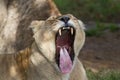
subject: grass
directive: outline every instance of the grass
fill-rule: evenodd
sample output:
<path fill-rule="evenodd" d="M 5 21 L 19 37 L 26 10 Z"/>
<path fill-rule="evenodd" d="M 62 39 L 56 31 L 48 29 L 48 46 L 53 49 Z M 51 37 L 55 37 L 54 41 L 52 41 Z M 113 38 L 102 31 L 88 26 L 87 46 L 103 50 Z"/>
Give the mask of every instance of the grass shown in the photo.
<path fill-rule="evenodd" d="M 120 80 L 120 71 L 110 70 L 106 71 L 108 70 L 101 71 L 97 73 L 93 73 L 92 71 L 88 70 L 87 71 L 87 75 L 89 80 Z"/>
<path fill-rule="evenodd" d="M 112 23 L 110 24 L 106 24 L 98 22 L 96 23 L 96 27 L 88 30 L 86 30 L 86 36 L 97 36 L 98 37 L 102 35 L 102 33 L 103 35 L 105 31 L 115 32 L 119 30 L 120 30 L 120 26 L 119 28 L 118 25 Z"/>
<path fill-rule="evenodd" d="M 95 21 L 100 21 L 104 22 L 102 21 L 109 22 L 119 22 L 120 18 L 119 13 L 120 15 L 120 0 L 91 0 L 93 1 L 89 0 L 54 0 L 56 3 L 58 7 L 63 14 L 69 13 L 73 14 L 80 19 L 82 19 L 84 21 L 94 20 Z"/>
<path fill-rule="evenodd" d="M 119 27 L 115 24 L 111 24 L 109 27 L 110 31 L 113 32 L 114 32 L 120 29 L 120 27 Z"/>

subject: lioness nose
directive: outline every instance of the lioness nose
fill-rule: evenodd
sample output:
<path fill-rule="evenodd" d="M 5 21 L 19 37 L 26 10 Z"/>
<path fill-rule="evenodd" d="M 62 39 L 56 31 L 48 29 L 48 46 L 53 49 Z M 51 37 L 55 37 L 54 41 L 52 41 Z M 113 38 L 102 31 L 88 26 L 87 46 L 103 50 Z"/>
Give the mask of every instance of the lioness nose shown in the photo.
<path fill-rule="evenodd" d="M 64 22 L 65 22 L 66 25 L 70 19 L 68 16 L 63 16 L 59 19 Z"/>

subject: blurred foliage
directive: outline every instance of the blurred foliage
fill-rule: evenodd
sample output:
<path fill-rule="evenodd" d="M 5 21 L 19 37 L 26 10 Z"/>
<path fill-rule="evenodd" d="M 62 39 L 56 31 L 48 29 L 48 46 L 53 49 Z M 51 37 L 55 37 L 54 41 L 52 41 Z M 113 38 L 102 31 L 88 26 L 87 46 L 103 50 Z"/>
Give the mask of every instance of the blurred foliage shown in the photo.
<path fill-rule="evenodd" d="M 111 24 L 109 27 L 109 28 L 111 32 L 115 32 L 120 29 L 120 27 L 119 27 L 115 24 Z"/>
<path fill-rule="evenodd" d="M 73 14 L 78 18 L 83 20 L 84 21 L 91 21 L 89 20 L 97 21 L 112 22 L 119 22 L 120 18 L 120 0 L 54 0 L 56 3 L 58 7 L 63 14 L 69 13 Z"/>
<path fill-rule="evenodd" d="M 104 70 L 97 73 L 95 73 L 91 72 L 93 71 L 87 70 L 88 79 L 91 80 L 120 80 L 120 71 L 112 70 Z"/>
<path fill-rule="evenodd" d="M 86 30 L 86 36 L 97 36 L 98 37 L 102 35 L 103 33 L 104 35 L 104 32 L 108 31 L 112 32 L 116 32 L 116 31 L 120 30 L 120 27 L 116 24 L 111 23 L 107 24 L 98 22 L 96 22 L 96 27 L 92 28 L 88 30 Z"/>

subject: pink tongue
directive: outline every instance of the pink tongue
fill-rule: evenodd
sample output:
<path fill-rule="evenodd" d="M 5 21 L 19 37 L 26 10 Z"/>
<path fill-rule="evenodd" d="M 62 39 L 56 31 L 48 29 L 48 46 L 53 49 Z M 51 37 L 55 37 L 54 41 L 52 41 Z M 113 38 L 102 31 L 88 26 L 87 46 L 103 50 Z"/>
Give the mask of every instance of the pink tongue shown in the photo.
<path fill-rule="evenodd" d="M 60 51 L 60 66 L 59 64 L 60 68 L 60 69 L 63 74 L 68 73 L 71 71 L 72 67 L 72 62 L 69 55 L 68 51 L 64 48 L 61 48 Z"/>

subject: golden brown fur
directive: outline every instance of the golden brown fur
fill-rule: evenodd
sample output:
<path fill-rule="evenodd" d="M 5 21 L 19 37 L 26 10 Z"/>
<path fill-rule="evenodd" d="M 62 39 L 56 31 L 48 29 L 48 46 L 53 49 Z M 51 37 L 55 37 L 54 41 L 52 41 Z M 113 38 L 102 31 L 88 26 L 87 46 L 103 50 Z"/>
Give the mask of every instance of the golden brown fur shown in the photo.
<path fill-rule="evenodd" d="M 51 17 L 45 21 L 33 21 L 30 27 L 32 28 L 34 34 L 34 38 L 35 40 L 31 47 L 21 51 L 19 53 L 15 54 L 1 54 L 0 57 L 0 80 L 87 80 L 86 74 L 82 64 L 78 59 L 77 57 L 79 52 L 83 45 L 85 40 L 85 34 L 83 28 L 83 23 L 77 19 L 73 16 L 69 14 L 66 16 L 69 16 L 71 21 L 75 27 L 76 31 L 74 46 L 75 54 L 74 66 L 72 71 L 71 72 L 71 73 L 66 74 L 62 74 L 59 70 L 59 69 L 55 61 L 55 36 L 58 30 L 61 23 L 56 17 Z"/>

